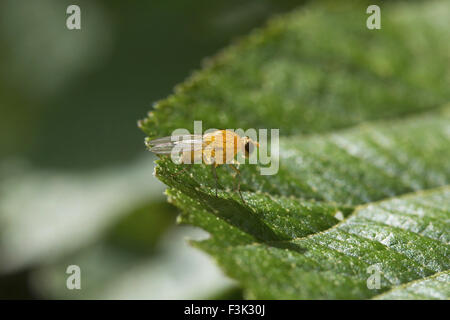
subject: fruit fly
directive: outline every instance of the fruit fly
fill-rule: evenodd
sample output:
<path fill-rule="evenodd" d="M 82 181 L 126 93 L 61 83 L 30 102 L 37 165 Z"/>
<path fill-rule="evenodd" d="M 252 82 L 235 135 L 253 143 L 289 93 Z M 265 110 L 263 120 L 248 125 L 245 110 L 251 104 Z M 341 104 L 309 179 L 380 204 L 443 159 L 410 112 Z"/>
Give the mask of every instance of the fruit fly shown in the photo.
<path fill-rule="evenodd" d="M 211 166 L 213 175 L 216 183 L 216 197 L 218 182 L 216 169 L 219 165 L 228 164 L 235 172 L 235 179 L 241 174 L 236 165 L 235 157 L 240 151 L 247 159 L 260 144 L 247 137 L 242 137 L 230 130 L 218 130 L 213 132 L 202 135 L 188 135 L 170 136 L 153 140 L 145 141 L 148 149 L 158 155 L 178 155 L 177 162 L 182 164 L 203 163 Z M 238 192 L 243 202 L 245 202 L 240 191 L 240 179 L 237 186 Z M 176 173 L 177 175 L 189 168 L 189 166 Z"/>

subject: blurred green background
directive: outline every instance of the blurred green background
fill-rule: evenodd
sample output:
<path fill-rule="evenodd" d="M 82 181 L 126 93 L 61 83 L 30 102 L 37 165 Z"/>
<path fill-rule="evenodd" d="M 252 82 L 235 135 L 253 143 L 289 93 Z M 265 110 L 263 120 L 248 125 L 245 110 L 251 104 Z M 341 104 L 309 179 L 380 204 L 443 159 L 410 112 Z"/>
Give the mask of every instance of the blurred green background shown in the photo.
<path fill-rule="evenodd" d="M 153 177 L 153 157 L 144 150 L 143 135 L 136 126 L 137 120 L 145 117 L 154 102 L 165 97 L 195 69 L 200 68 L 202 59 L 212 55 L 238 37 L 263 24 L 272 15 L 292 9 L 305 1 L 290 0 L 208 1 L 204 0 L 132 1 L 0 0 L 0 7 L 0 244 L 0 298 L 177 299 L 216 298 L 241 298 L 241 292 L 218 269 L 206 255 L 188 246 L 184 238 L 205 237 L 204 233 L 192 228 L 175 225 L 176 209 L 167 203 L 163 194 L 164 186 Z M 66 25 L 66 9 L 72 3 L 81 7 L 81 30 L 67 30 Z M 81 267 L 81 290 L 67 290 L 66 285 L 66 267 L 73 264 Z"/>

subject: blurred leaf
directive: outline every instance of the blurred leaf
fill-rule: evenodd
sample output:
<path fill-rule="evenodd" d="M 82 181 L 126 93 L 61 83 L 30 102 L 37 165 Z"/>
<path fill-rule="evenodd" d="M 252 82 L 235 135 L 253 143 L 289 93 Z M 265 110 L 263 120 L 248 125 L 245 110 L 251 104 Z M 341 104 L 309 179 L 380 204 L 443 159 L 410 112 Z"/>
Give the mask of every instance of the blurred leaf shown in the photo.
<path fill-rule="evenodd" d="M 37 263 L 48 263 L 62 255 L 66 255 L 101 238 L 104 231 L 124 215 L 137 208 L 143 207 L 154 201 L 161 201 L 163 185 L 150 175 L 153 170 L 152 157 L 147 156 L 126 167 L 118 167 L 106 168 L 94 173 L 78 174 L 61 171 L 43 171 L 30 169 L 23 166 L 13 169 L 16 165 L 4 163 L 0 174 L 2 178 L 0 186 L 0 273 L 9 272 Z"/>
<path fill-rule="evenodd" d="M 237 279 L 249 298 L 369 298 L 402 285 L 449 269 L 449 234 L 450 190 L 447 186 L 450 180 L 450 107 L 441 106 L 450 99 L 450 70 L 442 66 L 448 65 L 450 48 L 450 23 L 444 12 L 448 12 L 449 3 L 436 2 L 383 5 L 382 31 L 370 31 L 365 26 L 364 1 L 355 6 L 326 4 L 311 7 L 274 20 L 265 29 L 255 32 L 238 44 L 225 50 L 204 69 L 176 89 L 175 94 L 157 105 L 155 111 L 139 124 L 150 137 L 169 135 L 176 128 L 193 129 L 193 120 L 203 120 L 203 128 L 280 128 L 279 173 L 273 176 L 262 176 L 254 165 L 241 166 L 244 204 L 233 190 L 234 178 L 223 168 L 219 169 L 220 189 L 216 198 L 214 177 L 206 166 L 194 166 L 192 172 L 174 175 L 180 168 L 165 157 L 157 162 L 156 176 L 169 186 L 168 199 L 184 211 L 179 221 L 201 227 L 211 234 L 211 238 L 194 244 L 214 257 L 230 277 Z M 381 269 L 381 288 L 374 290 L 367 289 L 368 269 L 371 265 Z"/>
<path fill-rule="evenodd" d="M 122 218 L 107 234 L 105 240 L 115 246 L 120 247 L 131 252 L 142 253 L 142 254 L 151 252 L 159 239 L 168 228 L 174 223 L 176 210 L 166 202 L 157 202 L 155 201 L 135 210 Z"/>
<path fill-rule="evenodd" d="M 136 257 L 128 248 L 114 246 L 114 244 L 104 241 L 64 258 L 54 264 L 40 268 L 34 271 L 32 277 L 32 287 L 39 297 L 46 297 L 64 299 L 204 299 L 221 294 L 223 291 L 228 292 L 233 285 L 232 281 L 225 277 L 210 261 L 206 255 L 190 247 L 182 240 L 186 237 L 204 238 L 204 233 L 197 229 L 185 227 L 169 229 L 158 242 L 152 255 Z M 77 264 L 81 269 L 81 280 L 82 290 L 67 290 L 66 285 L 67 274 L 64 272 L 69 264 Z"/>

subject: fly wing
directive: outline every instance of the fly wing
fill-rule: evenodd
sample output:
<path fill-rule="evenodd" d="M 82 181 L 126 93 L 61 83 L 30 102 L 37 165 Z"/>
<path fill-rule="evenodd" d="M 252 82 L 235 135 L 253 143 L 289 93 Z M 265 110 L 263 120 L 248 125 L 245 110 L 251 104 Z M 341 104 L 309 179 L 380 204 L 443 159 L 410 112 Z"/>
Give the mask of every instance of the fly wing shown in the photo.
<path fill-rule="evenodd" d="M 162 154 L 160 155 L 167 154 L 171 154 L 171 152 L 174 147 L 173 143 L 168 143 L 164 144 L 159 144 L 155 146 L 152 146 L 148 145 L 148 150 L 156 154 Z"/>
<path fill-rule="evenodd" d="M 204 142 L 201 135 L 184 135 L 180 136 L 171 136 L 158 139 L 147 142 L 148 150 L 157 154 L 165 155 L 170 154 L 174 152 L 178 154 L 181 153 L 195 151 L 202 151 Z"/>
<path fill-rule="evenodd" d="M 147 141 L 147 145 L 150 146 L 154 146 L 162 144 L 166 144 L 172 142 L 172 143 L 178 141 L 202 140 L 202 136 L 200 135 L 174 135 L 172 136 L 168 136 L 152 140 Z"/>

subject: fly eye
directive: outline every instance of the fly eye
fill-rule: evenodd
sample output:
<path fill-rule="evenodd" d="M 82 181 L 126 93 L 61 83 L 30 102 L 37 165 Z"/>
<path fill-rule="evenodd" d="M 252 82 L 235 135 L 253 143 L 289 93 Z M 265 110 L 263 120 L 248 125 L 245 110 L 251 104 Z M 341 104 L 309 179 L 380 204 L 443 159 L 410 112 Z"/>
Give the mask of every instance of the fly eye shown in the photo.
<path fill-rule="evenodd" d="M 254 145 L 252 143 L 248 142 L 245 145 L 245 150 L 247 154 L 251 154 L 252 153 L 254 149 Z"/>

